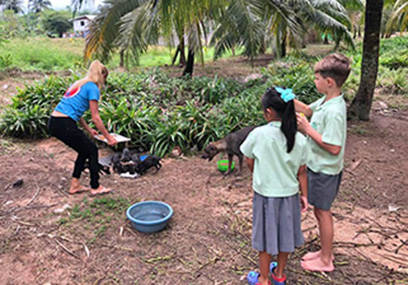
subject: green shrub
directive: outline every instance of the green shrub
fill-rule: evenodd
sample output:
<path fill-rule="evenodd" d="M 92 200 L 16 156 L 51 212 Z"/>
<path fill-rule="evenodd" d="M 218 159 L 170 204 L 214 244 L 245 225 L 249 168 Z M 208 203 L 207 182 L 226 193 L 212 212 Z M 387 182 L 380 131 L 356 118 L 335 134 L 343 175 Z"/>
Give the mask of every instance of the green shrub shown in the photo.
<path fill-rule="evenodd" d="M 379 58 L 380 65 L 396 70 L 396 69 L 408 67 L 408 49 L 407 48 L 397 51 L 391 51 L 388 53 L 386 53 Z M 407 44 L 408 46 L 408 41 Z"/>
<path fill-rule="evenodd" d="M 9 54 L 0 55 L 0 69 L 4 69 L 11 66 L 12 64 L 12 58 L 11 54 L 7 53 Z"/>
<path fill-rule="evenodd" d="M 174 146 L 178 146 L 187 153 L 191 148 L 202 149 L 208 142 L 216 140 L 237 129 L 250 125 L 258 125 L 264 122 L 260 102 L 260 98 L 270 84 L 292 86 L 302 100 L 311 101 L 316 94 L 312 89 L 313 81 L 309 82 L 310 72 L 306 64 L 300 64 L 288 69 L 280 69 L 275 73 L 266 72 L 265 80 L 255 80 L 244 84 L 236 81 L 217 77 L 172 78 L 156 69 L 140 74 L 112 73 L 101 101 L 100 115 L 109 130 L 131 138 L 133 145 L 161 156 L 169 152 Z M 1 132 L 9 136 L 32 138 L 47 137 L 46 125 L 49 115 L 61 98 L 67 88 L 76 78 L 63 79 L 51 77 L 32 86 L 27 86 L 19 91 L 1 117 L 0 128 Z M 90 122 L 90 113 L 86 112 L 85 119 Z"/>
<path fill-rule="evenodd" d="M 310 62 L 301 60 L 296 60 L 292 58 L 289 58 L 284 61 L 280 62 L 274 62 L 268 66 L 268 68 L 263 71 L 269 78 L 267 85 L 270 86 L 279 86 L 287 88 L 291 88 L 298 97 L 302 101 L 309 104 L 317 99 L 323 95 L 318 93 L 315 87 L 314 82 L 314 74 L 312 66 L 314 66 Z"/>
<path fill-rule="evenodd" d="M 60 99 L 69 84 L 69 80 L 55 77 L 50 77 L 42 82 L 38 82 L 32 86 L 27 86 L 23 89 L 19 89 L 17 95 L 12 98 L 12 102 L 3 112 L 0 123 L 0 129 L 3 134 L 20 138 L 38 138 L 45 137 L 47 134 L 46 127 L 49 115 Z"/>

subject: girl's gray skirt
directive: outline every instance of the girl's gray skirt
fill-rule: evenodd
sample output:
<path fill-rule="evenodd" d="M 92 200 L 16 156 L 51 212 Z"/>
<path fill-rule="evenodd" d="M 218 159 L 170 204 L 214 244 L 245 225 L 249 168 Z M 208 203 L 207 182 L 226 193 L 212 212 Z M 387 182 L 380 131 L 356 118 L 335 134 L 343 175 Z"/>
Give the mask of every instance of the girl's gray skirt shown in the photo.
<path fill-rule="evenodd" d="M 280 198 L 265 197 L 255 192 L 254 191 L 253 204 L 253 223 L 252 244 L 253 248 L 259 251 L 264 251 L 272 255 L 276 255 L 280 252 L 294 252 L 295 248 L 303 245 L 304 241 L 303 234 L 301 230 L 301 207 L 299 193 L 293 196 Z"/>

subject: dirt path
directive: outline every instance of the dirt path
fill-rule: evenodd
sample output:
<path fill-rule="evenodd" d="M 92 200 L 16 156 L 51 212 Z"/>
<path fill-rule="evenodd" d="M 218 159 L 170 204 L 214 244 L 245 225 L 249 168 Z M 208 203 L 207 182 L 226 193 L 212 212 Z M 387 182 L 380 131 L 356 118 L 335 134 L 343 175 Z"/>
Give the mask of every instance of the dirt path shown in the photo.
<path fill-rule="evenodd" d="M 102 177 L 102 183 L 115 189 L 113 194 L 96 198 L 83 194 L 68 196 L 66 192 L 75 154 L 54 139 L 37 142 L 17 142 L 1 139 L 0 149 L 0 247 L 1 284 L 245 284 L 244 275 L 257 264 L 257 254 L 251 247 L 251 203 L 250 174 L 246 169 L 241 176 L 222 177 L 212 163 L 201 160 L 198 156 L 182 159 L 164 158 L 162 169 L 156 174 L 151 173 L 134 180 L 127 180 L 114 175 Z M 307 243 L 292 256 L 288 269 L 289 284 L 408 284 L 408 207 L 407 179 L 408 165 L 402 154 L 408 153 L 408 113 L 386 111 L 377 106 L 370 122 L 349 125 L 345 172 L 340 195 L 333 209 L 336 226 L 335 246 L 337 271 L 328 274 L 310 273 L 300 270 L 299 259 L 308 250 L 317 248 L 316 226 L 311 209 L 304 217 L 303 227 Z M 159 233 L 148 235 L 134 231 L 124 215 L 129 203 L 149 199 L 165 201 L 173 207 L 175 213 L 168 228 Z M 20 178 L 25 181 L 20 188 L 11 185 Z M 84 183 L 88 183 L 88 177 L 83 177 Z M 62 211 L 66 204 L 71 208 Z"/>

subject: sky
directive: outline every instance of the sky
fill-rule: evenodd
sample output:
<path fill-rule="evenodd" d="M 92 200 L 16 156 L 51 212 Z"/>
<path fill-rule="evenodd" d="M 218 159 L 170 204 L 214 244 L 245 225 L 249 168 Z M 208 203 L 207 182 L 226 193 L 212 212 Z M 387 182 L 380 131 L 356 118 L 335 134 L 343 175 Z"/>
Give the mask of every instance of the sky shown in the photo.
<path fill-rule="evenodd" d="M 51 3 L 53 8 L 56 9 L 63 9 L 67 6 L 70 6 L 71 4 L 71 0 L 49 0 Z M 95 8 L 96 8 L 104 1 L 102 0 L 94 0 L 95 4 Z M 27 7 L 28 0 L 24 0 L 24 7 Z M 82 5 L 86 7 L 86 4 L 84 4 Z"/>

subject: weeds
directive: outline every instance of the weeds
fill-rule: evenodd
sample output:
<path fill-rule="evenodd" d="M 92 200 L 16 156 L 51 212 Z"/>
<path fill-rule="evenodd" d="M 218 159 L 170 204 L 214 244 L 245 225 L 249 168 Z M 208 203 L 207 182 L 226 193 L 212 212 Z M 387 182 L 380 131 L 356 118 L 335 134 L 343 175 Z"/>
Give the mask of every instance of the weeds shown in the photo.
<path fill-rule="evenodd" d="M 99 238 L 104 236 L 110 224 L 114 221 L 119 221 L 123 219 L 123 214 L 131 204 L 129 200 L 125 198 L 117 198 L 119 199 L 105 198 L 95 199 L 90 202 L 86 199 L 85 199 L 79 204 L 74 205 L 67 217 L 60 218 L 56 223 L 60 226 L 66 227 L 72 230 L 78 230 L 83 234 L 87 236 L 89 243 L 93 243 Z M 75 228 L 71 228 L 71 224 L 75 223 Z M 80 223 L 76 222 L 80 221 Z"/>

